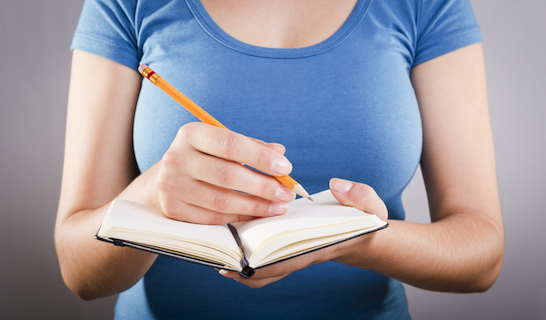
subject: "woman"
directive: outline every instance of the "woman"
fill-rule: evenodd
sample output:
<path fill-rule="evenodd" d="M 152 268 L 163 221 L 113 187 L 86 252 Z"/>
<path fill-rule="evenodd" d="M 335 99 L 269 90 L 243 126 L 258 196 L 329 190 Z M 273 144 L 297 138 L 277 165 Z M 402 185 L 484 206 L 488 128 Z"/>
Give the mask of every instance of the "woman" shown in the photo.
<path fill-rule="evenodd" d="M 493 145 L 489 121 L 481 35 L 468 0 L 416 1 L 326 0 L 304 1 L 250 1 L 174 0 L 154 1 L 91 0 L 86 2 L 72 45 L 74 51 L 68 111 L 65 163 L 55 239 L 64 281 L 73 292 L 84 300 L 120 293 L 115 313 L 118 319 L 225 318 L 341 318 L 399 319 L 410 318 L 402 282 L 428 290 L 459 292 L 485 291 L 493 285 L 500 271 L 504 250 L 503 226 L 496 183 Z M 294 194 L 271 177 L 243 168 L 241 162 L 273 176 L 290 174 L 312 194 L 329 188 L 340 202 L 390 220 L 387 229 L 262 269 L 252 279 L 241 279 L 234 273 L 215 270 L 135 250 L 100 243 L 93 238 L 112 199 L 119 197 L 158 207 L 173 219 L 206 224 L 219 224 L 284 213 Z M 199 122 L 152 84 L 145 82 L 135 69 L 144 62 L 233 131 L 222 130 Z M 420 162 L 425 180 L 432 224 L 406 223 L 400 195 Z"/>

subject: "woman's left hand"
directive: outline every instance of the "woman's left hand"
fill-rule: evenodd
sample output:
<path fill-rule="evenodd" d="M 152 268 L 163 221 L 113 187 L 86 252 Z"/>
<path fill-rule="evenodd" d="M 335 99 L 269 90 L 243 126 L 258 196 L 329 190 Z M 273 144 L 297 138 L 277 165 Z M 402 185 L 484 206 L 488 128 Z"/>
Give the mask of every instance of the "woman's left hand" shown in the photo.
<path fill-rule="evenodd" d="M 257 270 L 255 274 L 252 278 L 248 279 L 241 277 L 238 273 L 222 270 L 219 273 L 225 277 L 233 279 L 252 288 L 260 288 L 277 281 L 285 277 L 291 273 L 308 267 L 314 264 L 336 259 L 342 256 L 346 249 L 353 245 L 362 243 L 364 237 L 370 239 L 376 234 L 372 233 L 339 244 L 322 249 Z M 345 205 L 354 207 L 368 213 L 377 215 L 381 219 L 386 221 L 388 216 L 387 209 L 383 201 L 379 198 L 374 189 L 367 185 L 335 178 L 330 181 L 330 190 L 339 202 Z"/>
<path fill-rule="evenodd" d="M 373 188 L 368 185 L 341 179 L 334 178 L 330 180 L 330 189 L 335 198 L 343 205 L 354 207 L 367 213 L 376 215 L 382 220 L 386 221 L 388 217 L 388 211 L 386 205 L 379 197 Z"/>

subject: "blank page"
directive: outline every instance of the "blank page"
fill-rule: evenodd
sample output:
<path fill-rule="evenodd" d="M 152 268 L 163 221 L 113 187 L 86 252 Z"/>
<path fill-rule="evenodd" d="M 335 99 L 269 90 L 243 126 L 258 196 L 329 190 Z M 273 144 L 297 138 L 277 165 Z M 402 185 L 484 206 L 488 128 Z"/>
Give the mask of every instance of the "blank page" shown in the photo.
<path fill-rule="evenodd" d="M 370 215 L 355 208 L 342 205 L 335 198 L 331 193 L 329 189 L 311 196 L 315 202 L 302 198 L 288 204 L 288 211 L 285 215 L 258 219 L 246 222 L 238 223 L 232 223 L 237 229 L 242 239 L 246 256 L 251 256 L 254 251 L 262 242 L 278 233 L 302 229 L 313 228 L 341 223 L 361 219 Z"/>
<path fill-rule="evenodd" d="M 130 232 L 133 238 L 139 236 L 133 231 L 145 230 L 152 233 L 159 234 L 163 237 L 174 239 L 180 239 L 197 243 L 204 243 L 208 242 L 218 245 L 224 246 L 236 252 L 240 251 L 227 225 L 201 225 L 174 220 L 167 217 L 158 209 L 142 205 L 131 201 L 120 199 L 115 199 L 109 209 L 103 226 L 99 232 L 99 236 L 109 237 L 108 234 L 109 230 L 123 229 Z M 138 241 L 138 239 L 132 239 L 132 241 Z M 198 240 L 193 242 L 191 239 Z"/>

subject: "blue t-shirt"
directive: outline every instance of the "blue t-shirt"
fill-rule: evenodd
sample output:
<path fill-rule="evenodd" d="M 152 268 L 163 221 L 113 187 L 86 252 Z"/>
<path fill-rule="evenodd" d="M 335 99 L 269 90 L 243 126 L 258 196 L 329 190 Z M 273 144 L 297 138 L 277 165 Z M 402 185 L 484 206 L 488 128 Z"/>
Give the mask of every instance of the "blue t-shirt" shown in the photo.
<path fill-rule="evenodd" d="M 391 219 L 405 219 L 400 195 L 414 175 L 421 156 L 422 132 L 419 109 L 409 75 L 413 66 L 481 40 L 481 34 L 468 0 L 360 0 L 347 20 L 337 32 L 325 41 L 307 48 L 281 49 L 257 47 L 236 40 L 217 26 L 198 0 L 87 0 L 71 47 L 108 58 L 136 70 L 140 63 L 144 63 L 233 131 L 269 142 L 282 143 L 294 168 L 291 175 L 311 193 L 327 189 L 330 178 L 337 177 L 365 183 L 373 187 L 386 204 Z M 272 319 L 334 318 L 339 319 L 409 319 L 406 297 L 401 283 L 372 271 L 331 262 L 314 265 L 258 290 L 252 289 L 219 275 L 214 269 L 160 256 L 144 277 L 132 288 L 120 294 L 116 308 L 116 319 L 205 319 L 209 318 Z M 134 121 L 134 149 L 139 168 L 143 172 L 161 159 L 181 126 L 197 119 L 147 80 L 142 85 Z"/>

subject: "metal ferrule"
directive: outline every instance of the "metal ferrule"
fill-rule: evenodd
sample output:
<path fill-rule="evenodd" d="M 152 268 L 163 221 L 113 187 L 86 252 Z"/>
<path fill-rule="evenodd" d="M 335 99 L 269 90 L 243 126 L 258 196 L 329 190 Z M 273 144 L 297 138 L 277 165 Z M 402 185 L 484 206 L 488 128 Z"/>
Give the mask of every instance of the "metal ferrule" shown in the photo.
<path fill-rule="evenodd" d="M 152 70 L 151 68 L 147 67 L 142 71 L 142 75 L 148 79 L 154 84 L 156 84 L 157 80 L 159 79 L 159 75 Z"/>

